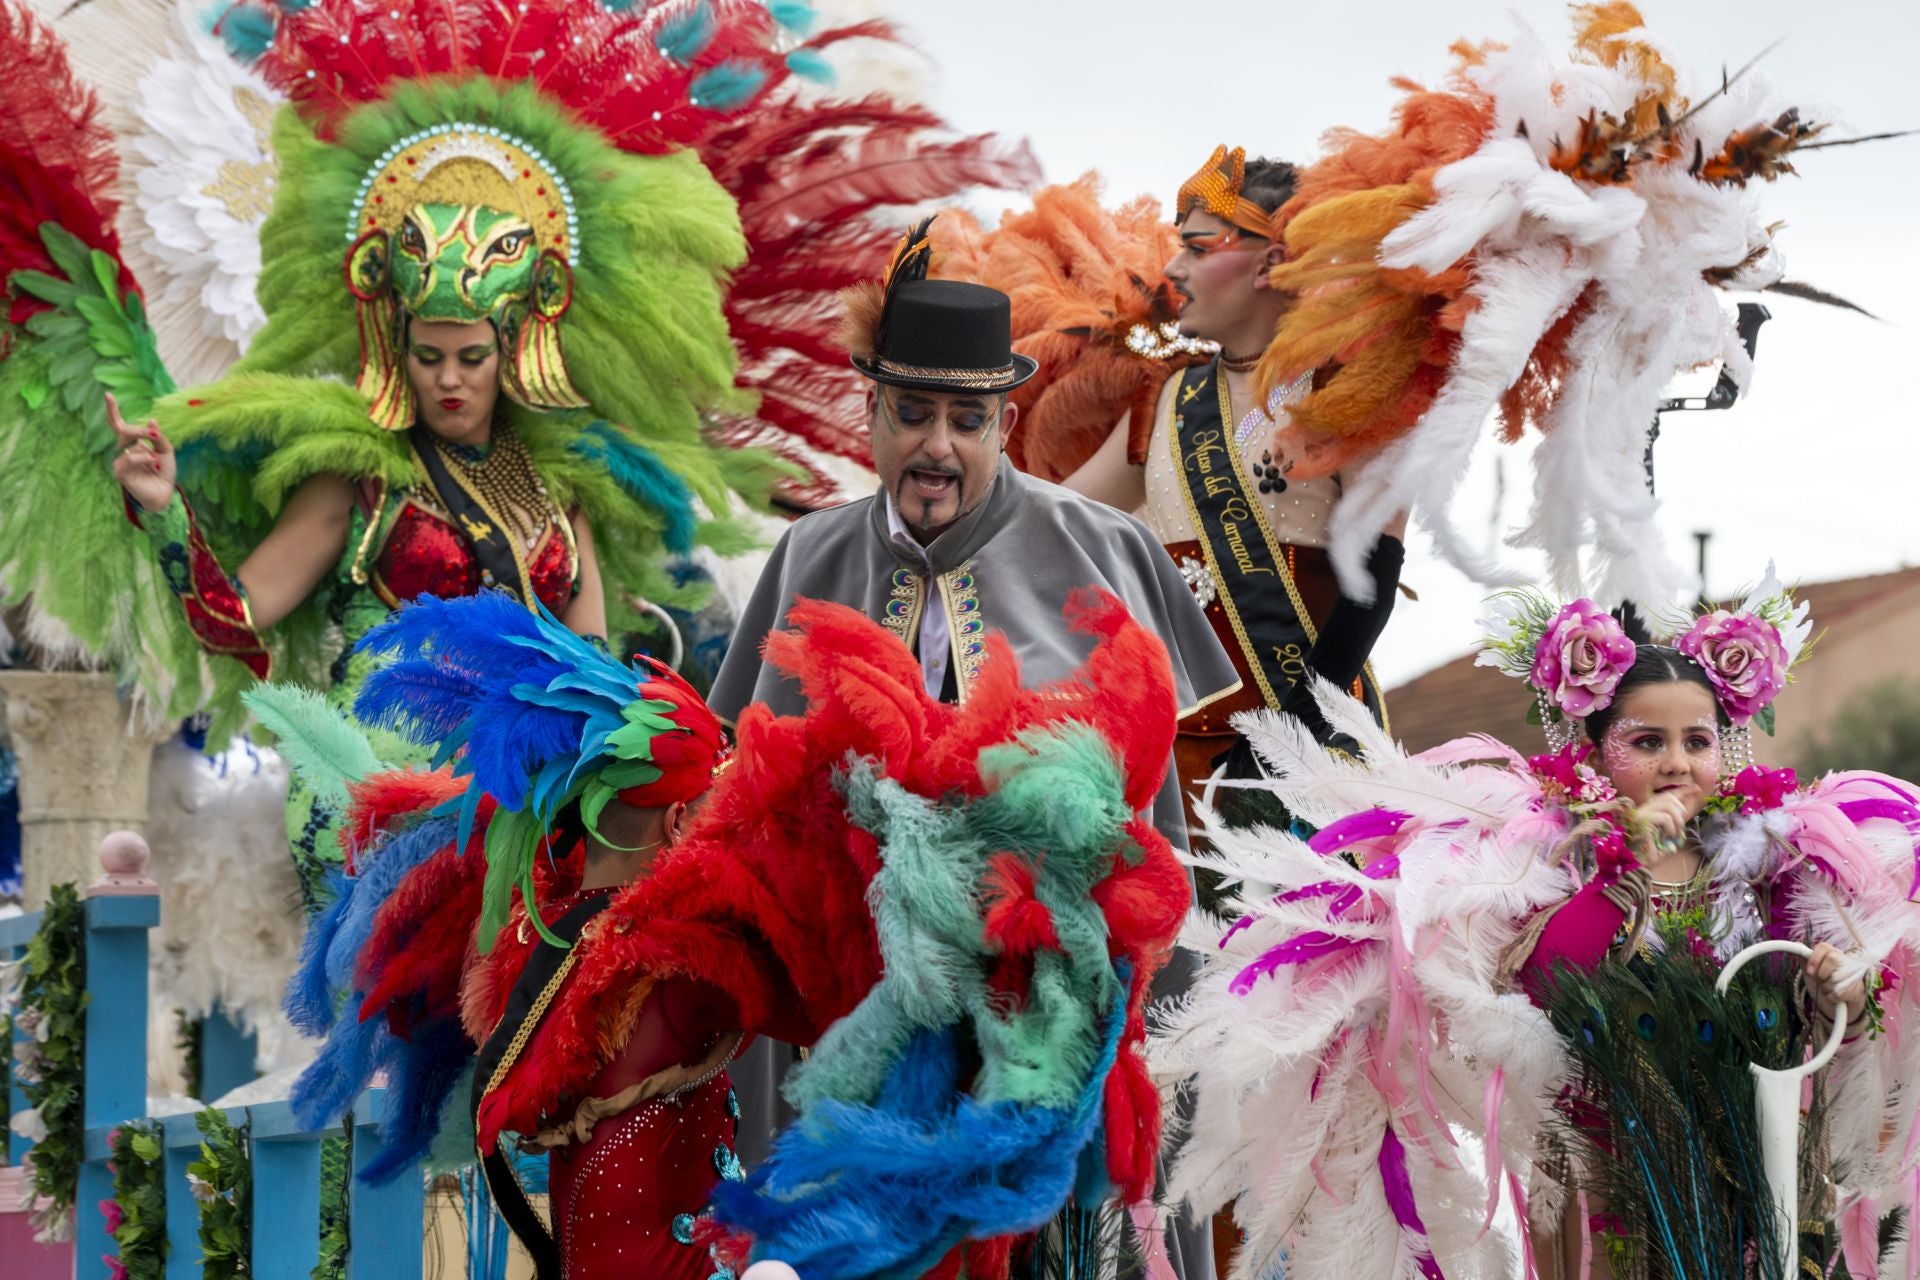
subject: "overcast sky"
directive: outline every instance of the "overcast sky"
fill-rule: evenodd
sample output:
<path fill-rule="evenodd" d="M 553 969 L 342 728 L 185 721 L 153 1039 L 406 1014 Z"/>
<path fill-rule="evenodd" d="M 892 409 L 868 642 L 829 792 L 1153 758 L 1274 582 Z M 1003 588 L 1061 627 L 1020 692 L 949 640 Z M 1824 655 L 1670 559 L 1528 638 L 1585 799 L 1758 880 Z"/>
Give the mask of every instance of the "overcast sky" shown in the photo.
<path fill-rule="evenodd" d="M 1331 126 L 1383 129 L 1396 96 L 1387 81 L 1394 74 L 1439 81 L 1453 39 L 1505 36 L 1516 12 L 1556 38 L 1569 31 L 1566 6 L 1542 0 L 1301 4 L 1289 0 L 1146 3 L 1141 0 L 896 0 L 886 5 L 930 57 L 927 97 L 959 128 L 1027 136 L 1053 182 L 1098 169 L 1114 201 L 1145 191 L 1165 201 L 1218 141 L 1305 163 L 1316 156 L 1318 135 Z M 1788 580 L 1820 581 L 1920 564 L 1920 398 L 1914 337 L 1920 319 L 1920 138 L 1806 154 L 1800 175 L 1760 189 L 1765 216 L 1789 224 L 1779 235 L 1790 277 L 1813 282 L 1875 311 L 1881 323 L 1786 298 L 1770 298 L 1752 394 L 1729 412 L 1670 416 L 1656 457 L 1664 525 L 1676 556 L 1693 563 L 1693 529 L 1712 530 L 1710 586 L 1722 593 L 1757 575 L 1772 555 Z M 1776 86 L 1848 133 L 1920 126 L 1920 4 L 1875 0 L 1728 3 L 1670 0 L 1641 11 L 1688 68 L 1736 67 L 1776 39 L 1786 39 L 1761 65 Z M 1416 531 L 1404 576 L 1422 600 L 1402 603 L 1375 656 L 1383 679 L 1393 684 L 1467 650 L 1482 589 L 1433 557 Z M 1524 451 L 1488 441 L 1457 500 L 1463 526 L 1502 531 L 1520 520 L 1531 480 Z M 1496 509 L 1495 462 L 1504 457 L 1507 500 Z"/>

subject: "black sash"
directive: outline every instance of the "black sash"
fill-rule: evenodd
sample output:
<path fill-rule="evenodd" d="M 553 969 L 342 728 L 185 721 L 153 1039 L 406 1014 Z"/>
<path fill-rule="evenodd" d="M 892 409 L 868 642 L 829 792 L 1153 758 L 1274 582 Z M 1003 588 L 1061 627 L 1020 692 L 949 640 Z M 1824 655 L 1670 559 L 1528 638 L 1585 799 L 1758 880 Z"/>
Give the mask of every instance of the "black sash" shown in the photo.
<path fill-rule="evenodd" d="M 1288 569 L 1282 545 L 1274 537 L 1265 511 L 1248 479 L 1227 410 L 1227 394 L 1215 362 L 1183 370 L 1175 395 L 1170 440 L 1189 514 L 1223 607 L 1266 706 L 1278 710 L 1287 691 L 1302 678 L 1317 631 Z M 1361 678 L 1364 701 L 1376 720 L 1384 723 L 1380 693 L 1369 669 Z"/>
<path fill-rule="evenodd" d="M 472 546 L 486 585 L 507 590 L 524 602 L 528 599 L 520 562 L 512 546 L 512 534 L 483 504 L 478 495 L 449 468 L 429 429 L 416 425 L 410 432 L 412 446 L 444 509 Z"/>
<path fill-rule="evenodd" d="M 574 949 L 560 949 L 543 940 L 537 943 L 509 997 L 503 1017 L 477 1055 L 469 1108 L 477 1126 L 478 1112 L 496 1073 L 512 1067 L 525 1041 L 517 1048 L 513 1042 L 535 1009 L 554 998 L 547 988 L 558 986 L 570 970 Z M 509 1158 L 498 1144 L 492 1152 L 482 1156 L 482 1168 L 498 1211 L 534 1261 L 538 1280 L 558 1280 L 561 1272 L 558 1244 L 539 1217 L 514 1174 Z M 551 925 L 551 931 L 572 947 L 588 923 L 609 905 L 613 893 L 595 894 L 568 911 Z M 538 1026 L 525 1027 L 529 1038 Z"/>

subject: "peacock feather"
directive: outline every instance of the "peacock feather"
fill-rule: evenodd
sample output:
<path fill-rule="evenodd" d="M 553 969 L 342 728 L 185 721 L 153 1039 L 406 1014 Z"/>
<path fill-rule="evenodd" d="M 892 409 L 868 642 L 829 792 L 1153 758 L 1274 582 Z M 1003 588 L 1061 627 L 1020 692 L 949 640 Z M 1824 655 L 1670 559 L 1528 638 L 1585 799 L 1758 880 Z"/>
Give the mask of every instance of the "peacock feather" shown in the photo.
<path fill-rule="evenodd" d="M 1764 965 L 1744 971 L 1724 998 L 1715 992 L 1716 965 L 1677 936 L 1625 963 L 1609 962 L 1592 971 L 1557 969 L 1546 1012 L 1569 1046 L 1579 1081 L 1562 1135 L 1574 1188 L 1585 1190 L 1613 1221 L 1606 1245 L 1629 1272 L 1660 1280 L 1696 1280 L 1749 1275 L 1778 1280 L 1771 1202 L 1759 1149 L 1751 1063 L 1782 1063 L 1793 1044 L 1784 989 Z"/>

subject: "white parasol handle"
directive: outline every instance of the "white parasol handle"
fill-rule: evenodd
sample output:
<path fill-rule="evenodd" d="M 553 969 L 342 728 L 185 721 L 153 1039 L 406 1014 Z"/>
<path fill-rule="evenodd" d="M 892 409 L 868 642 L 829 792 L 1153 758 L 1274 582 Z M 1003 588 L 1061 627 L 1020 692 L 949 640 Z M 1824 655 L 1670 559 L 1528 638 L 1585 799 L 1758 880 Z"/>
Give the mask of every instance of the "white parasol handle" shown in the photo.
<path fill-rule="evenodd" d="M 1811 949 L 1800 943 L 1789 940 L 1771 940 L 1754 944 L 1737 953 L 1721 972 L 1716 983 L 1716 993 L 1724 995 L 1736 973 L 1750 961 L 1766 954 L 1784 952 L 1807 958 L 1811 956 Z M 1813 1058 L 1800 1066 L 1772 1074 L 1790 1077 L 1797 1080 L 1824 1068 L 1836 1054 L 1844 1038 L 1846 1024 L 1836 1019 L 1825 1044 Z"/>
<path fill-rule="evenodd" d="M 1845 1023 L 1836 1019 L 1823 1048 L 1808 1062 L 1786 1070 L 1771 1070 L 1752 1063 L 1748 1064 L 1755 1081 L 1756 1120 L 1766 1176 L 1773 1198 L 1782 1278 L 1797 1274 L 1799 1140 L 1801 1080 L 1825 1066 L 1836 1055 L 1845 1034 Z M 1770 953 L 1786 952 L 1805 958 L 1812 954 L 1808 947 L 1790 940 L 1771 940 L 1748 946 L 1731 959 L 1716 981 L 1716 992 L 1724 995 L 1737 971 L 1751 960 Z"/>

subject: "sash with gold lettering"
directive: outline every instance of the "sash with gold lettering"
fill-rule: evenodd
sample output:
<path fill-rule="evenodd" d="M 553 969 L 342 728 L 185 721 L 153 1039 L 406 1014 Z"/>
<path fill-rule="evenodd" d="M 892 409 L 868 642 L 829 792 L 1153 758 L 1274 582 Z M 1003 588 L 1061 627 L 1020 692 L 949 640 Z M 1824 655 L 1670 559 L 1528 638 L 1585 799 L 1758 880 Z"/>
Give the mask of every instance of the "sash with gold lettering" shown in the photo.
<path fill-rule="evenodd" d="M 509 591 L 524 603 L 528 598 L 522 564 L 514 549 L 512 533 L 486 507 L 471 486 L 454 473 L 426 433 L 430 429 L 417 425 L 411 429 L 414 452 L 445 510 L 449 513 L 455 526 L 463 530 L 474 549 L 475 559 L 484 572 L 484 584 Z"/>
<path fill-rule="evenodd" d="M 1266 704 L 1278 710 L 1288 689 L 1302 678 L 1317 631 L 1287 566 L 1283 545 L 1275 539 L 1267 514 L 1248 478 L 1232 429 L 1229 397 L 1215 362 L 1183 370 L 1174 398 L 1170 438 L 1183 495 L 1221 604 Z M 1377 721 L 1385 723 L 1378 688 L 1369 669 L 1360 679 L 1363 700 Z"/>

